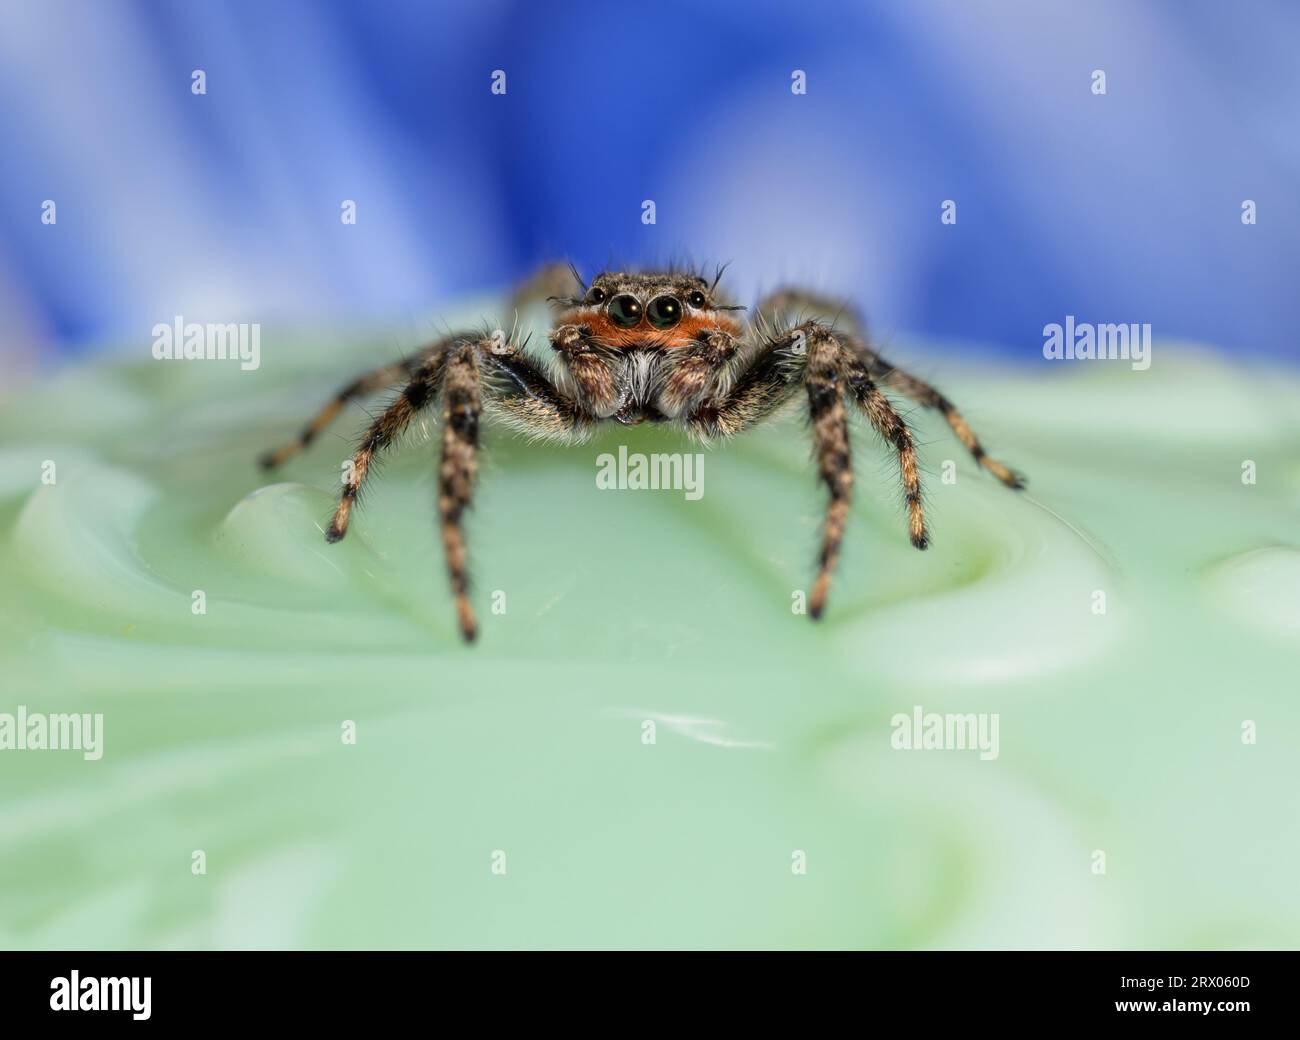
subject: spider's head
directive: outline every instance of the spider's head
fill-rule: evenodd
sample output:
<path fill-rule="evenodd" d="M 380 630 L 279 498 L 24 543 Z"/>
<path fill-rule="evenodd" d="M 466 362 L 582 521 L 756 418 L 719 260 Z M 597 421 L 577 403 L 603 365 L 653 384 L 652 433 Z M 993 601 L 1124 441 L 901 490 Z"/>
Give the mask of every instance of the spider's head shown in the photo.
<path fill-rule="evenodd" d="M 705 329 L 721 328 L 734 334 L 739 330 L 731 309 L 714 302 L 714 286 L 699 276 L 669 273 L 604 272 L 594 277 L 581 298 L 566 302 L 571 304 L 560 316 L 561 322 L 588 326 L 596 340 L 610 347 L 670 348 L 691 345 Z"/>

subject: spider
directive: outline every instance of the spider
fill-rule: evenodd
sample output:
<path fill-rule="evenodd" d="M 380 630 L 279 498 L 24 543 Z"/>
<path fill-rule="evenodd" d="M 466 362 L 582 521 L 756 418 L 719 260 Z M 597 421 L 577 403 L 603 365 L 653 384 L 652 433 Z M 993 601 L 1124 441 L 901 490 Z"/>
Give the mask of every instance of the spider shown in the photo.
<path fill-rule="evenodd" d="M 574 266 L 547 265 L 513 294 L 515 312 L 547 298 L 556 322 L 547 336 L 553 357 L 547 366 L 500 332 L 465 332 L 444 336 L 409 357 L 365 373 L 343 387 L 303 429 L 296 441 L 261 457 L 262 467 L 270 470 L 306 448 L 352 399 L 404 383 L 404 387 L 367 429 L 352 457 L 326 538 L 331 544 L 346 536 L 352 509 L 372 464 L 422 411 L 441 402 L 441 457 L 437 482 L 437 507 L 445 556 L 460 631 L 467 643 L 476 639 L 477 625 L 469 599 L 463 513 L 471 505 L 483 415 L 528 435 L 574 444 L 588 438 L 601 423 L 673 423 L 700 441 L 741 434 L 776 413 L 803 389 L 819 475 L 829 492 L 817 573 L 807 602 L 813 620 L 823 614 L 850 506 L 853 485 L 848 412 L 856 406 L 898 457 L 911 544 L 924 551 L 929 544 L 913 433 L 882 390 L 886 386 L 925 407 L 938 410 L 978 464 L 1011 489 L 1025 486 L 1019 474 L 987 455 L 968 423 L 940 391 L 889 363 L 868 346 L 860 317 L 838 300 L 791 287 L 775 291 L 756 304 L 758 318 L 745 326 L 718 289 L 722 268 L 712 280 L 680 271 L 608 271 L 585 283 Z"/>

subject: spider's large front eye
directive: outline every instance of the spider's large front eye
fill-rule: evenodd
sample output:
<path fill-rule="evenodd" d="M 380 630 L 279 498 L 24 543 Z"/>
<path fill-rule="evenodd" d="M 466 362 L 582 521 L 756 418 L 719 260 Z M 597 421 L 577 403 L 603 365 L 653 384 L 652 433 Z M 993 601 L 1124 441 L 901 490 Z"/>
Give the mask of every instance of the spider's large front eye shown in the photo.
<path fill-rule="evenodd" d="M 612 321 L 617 325 L 627 328 L 633 327 L 641 321 L 643 310 L 641 303 L 633 296 L 629 294 L 621 294 L 613 298 L 608 305 L 608 313 Z"/>
<path fill-rule="evenodd" d="M 682 317 L 682 304 L 676 297 L 664 295 L 654 298 L 647 307 L 647 315 L 652 325 L 661 329 L 669 328 L 679 323 Z"/>

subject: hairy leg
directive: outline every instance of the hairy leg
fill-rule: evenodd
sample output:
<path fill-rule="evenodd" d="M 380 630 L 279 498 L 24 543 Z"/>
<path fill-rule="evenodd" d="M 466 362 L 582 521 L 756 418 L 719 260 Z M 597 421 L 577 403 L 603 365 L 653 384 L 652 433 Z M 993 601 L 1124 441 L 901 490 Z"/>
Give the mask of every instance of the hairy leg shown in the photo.
<path fill-rule="evenodd" d="M 368 428 L 350 462 L 339 504 L 325 537 L 335 543 L 346 535 L 353 505 L 376 456 L 388 448 L 418 414 L 440 399 L 442 404 L 441 454 L 438 475 L 437 505 L 443 547 L 460 630 L 466 642 L 476 639 L 477 625 L 468 594 L 467 549 L 462 526 L 463 513 L 470 506 L 476 477 L 480 427 L 485 387 L 493 406 L 519 429 L 548 436 L 575 434 L 591 421 L 573 402 L 562 394 L 516 346 L 497 340 L 460 336 L 445 341 L 445 347 L 427 357 L 398 396 Z"/>
<path fill-rule="evenodd" d="M 683 418 L 688 431 L 703 439 L 731 436 L 741 433 L 774 413 L 792 398 L 802 383 L 807 365 L 809 335 L 822 326 L 816 322 L 807 322 L 765 339 L 758 347 L 740 358 L 736 371 L 727 373 L 729 385 L 706 394 Z"/>
<path fill-rule="evenodd" d="M 438 348 L 438 344 L 434 344 L 409 357 L 364 373 L 342 388 L 302 429 L 296 440 L 260 456 L 258 465 L 267 470 L 275 468 L 302 451 L 336 418 L 346 404 L 356 398 L 385 389 L 412 375 L 428 354 Z"/>
<path fill-rule="evenodd" d="M 390 388 L 405 379 L 409 380 L 427 357 L 448 347 L 455 337 L 441 339 L 402 359 L 363 373 L 338 391 L 302 429 L 296 440 L 259 456 L 259 465 L 266 470 L 274 469 L 306 449 L 314 440 L 341 412 L 346 405 L 357 398 Z M 572 266 L 556 263 L 544 265 L 515 289 L 510 300 L 511 311 L 516 314 L 549 297 L 563 295 L 581 284 Z"/>
<path fill-rule="evenodd" d="M 495 347 L 489 353 L 480 353 L 480 371 L 484 386 L 485 402 L 492 414 L 517 432 L 533 437 L 561 441 L 579 440 L 590 432 L 596 421 L 580 404 L 556 387 L 527 355 L 517 348 L 507 345 L 504 349 Z"/>
<path fill-rule="evenodd" d="M 437 504 L 446 563 L 460 630 L 466 642 L 473 642 L 477 634 L 476 620 L 468 596 L 467 551 L 461 520 L 464 511 L 470 506 L 477 470 L 480 419 L 482 412 L 478 355 L 475 346 L 467 343 L 453 351 L 447 361 L 444 375 L 441 458 L 438 473 Z"/>
<path fill-rule="evenodd" d="M 880 389 L 872 380 L 865 366 L 849 349 L 840 345 L 841 361 L 851 395 L 879 434 L 897 452 L 909 517 L 909 537 L 914 547 L 923 550 L 928 547 L 929 539 L 925 521 L 922 499 L 922 491 L 914 443 L 910 429 Z"/>
<path fill-rule="evenodd" d="M 821 477 L 829 492 L 819 563 L 819 571 L 811 590 L 808 607 L 812 618 L 819 619 L 824 610 L 834 569 L 837 564 L 852 497 L 853 474 L 849 433 L 841 375 L 840 346 L 826 329 L 818 329 L 808 338 L 808 358 L 804 384 L 807 395 L 815 455 Z"/>
<path fill-rule="evenodd" d="M 887 388 L 898 392 L 922 405 L 940 412 L 954 433 L 982 468 L 987 470 L 1008 487 L 1019 489 L 1025 486 L 1024 478 L 1002 463 L 988 456 L 970 425 L 952 403 L 932 386 L 888 362 L 867 345 L 865 325 L 859 310 L 849 302 L 834 296 L 803 288 L 786 286 L 769 293 L 757 305 L 758 314 L 777 320 L 794 317 L 817 317 L 833 322 L 842 333 L 841 338 L 866 367 L 874 381 Z"/>
<path fill-rule="evenodd" d="M 829 493 L 818 572 L 810 595 L 809 610 L 814 619 L 822 614 L 840 550 L 852 496 L 853 474 L 844 394 L 849 392 L 877 431 L 897 451 L 909 516 L 909 535 L 913 545 L 922 550 L 928 546 L 918 466 L 911 432 L 841 336 L 814 319 L 771 338 L 750 356 L 727 393 L 705 398 L 686 418 L 688 428 L 702 437 L 729 436 L 744 431 L 780 408 L 801 384 L 805 387 L 819 473 Z"/>
<path fill-rule="evenodd" d="M 844 392 L 840 344 L 823 324 L 808 321 L 766 341 L 746 362 L 726 394 L 708 397 L 685 418 L 689 429 L 703 437 L 736 435 L 771 415 L 792 398 L 802 384 L 805 390 L 817 464 L 828 494 L 818 572 L 810 593 L 809 611 L 814 620 L 823 614 L 834 569 L 837 564 L 852 497 L 853 473 Z"/>
<path fill-rule="evenodd" d="M 784 286 L 772 291 L 760 299 L 755 308 L 756 314 L 762 319 L 779 323 L 817 319 L 855 335 L 862 335 L 866 327 L 860 311 L 848 301 L 835 296 L 800 287 Z"/>
<path fill-rule="evenodd" d="M 987 470 L 1005 485 L 1014 489 L 1021 489 L 1026 485 L 1023 476 L 988 455 L 971 427 L 950 400 L 932 386 L 907 372 L 891 364 L 874 352 L 859 340 L 850 343 L 855 355 L 879 383 L 900 393 L 923 406 L 940 412 L 958 439 L 981 467 Z"/>
<path fill-rule="evenodd" d="M 575 269 L 571 265 L 560 263 L 549 263 L 540 267 L 530 276 L 517 286 L 512 295 L 509 304 L 512 314 L 516 315 L 545 300 L 552 298 L 566 298 L 576 290 L 580 291 L 583 287 Z"/>
<path fill-rule="evenodd" d="M 448 355 L 447 350 L 441 350 L 430 355 L 414 372 L 410 381 L 380 416 L 371 423 L 351 459 L 343 484 L 340 501 L 326 534 L 327 542 L 337 542 L 346 535 L 352 507 L 361 489 L 367 473 L 375 457 L 389 446 L 409 425 L 416 415 L 436 399 L 440 390 Z"/>

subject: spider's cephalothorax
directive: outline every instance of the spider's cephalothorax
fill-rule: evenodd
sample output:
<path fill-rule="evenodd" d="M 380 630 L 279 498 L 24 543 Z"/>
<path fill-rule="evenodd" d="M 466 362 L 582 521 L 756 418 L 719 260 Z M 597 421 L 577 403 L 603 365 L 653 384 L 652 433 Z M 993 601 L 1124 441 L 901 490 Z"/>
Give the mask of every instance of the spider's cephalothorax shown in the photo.
<path fill-rule="evenodd" d="M 421 411 L 439 402 L 443 419 L 437 502 L 446 559 L 461 633 L 472 642 L 477 627 L 468 596 L 466 550 L 461 523 L 476 477 L 480 419 L 485 415 L 526 434 L 573 442 L 588 436 L 599 423 L 672 422 L 701 440 L 742 433 L 804 393 L 817 465 L 829 495 L 817 576 L 809 597 L 809 614 L 816 619 L 823 612 L 850 504 L 853 480 L 848 421 L 849 409 L 858 408 L 898 456 L 912 544 L 922 550 L 929 544 L 912 433 L 882 390 L 883 386 L 940 412 L 978 463 L 1011 488 L 1023 487 L 1020 476 L 990 457 L 952 403 L 932 387 L 888 363 L 869 347 L 860 320 L 840 302 L 792 288 L 775 292 L 758 303 L 756 319 L 744 325 L 712 281 L 691 274 L 606 272 L 584 285 L 574 269 L 556 265 L 545 268 L 515 293 L 515 310 L 546 296 L 555 309 L 555 325 L 548 337 L 553 356 L 549 364 L 533 357 L 500 332 L 447 335 L 402 361 L 368 372 L 341 389 L 292 443 L 262 458 L 265 468 L 275 467 L 308 445 L 350 399 L 404 383 L 389 407 L 370 425 L 352 459 L 339 504 L 325 536 L 333 543 L 345 536 L 352 508 L 372 462 Z"/>
<path fill-rule="evenodd" d="M 700 380 L 692 377 L 707 370 L 707 353 L 732 354 L 741 331 L 735 310 L 714 299 L 714 285 L 695 275 L 606 273 L 597 276 L 580 297 L 555 297 L 557 329 L 551 340 L 558 357 L 561 380 L 593 420 L 612 419 L 625 424 L 676 419 L 693 400 Z"/>

